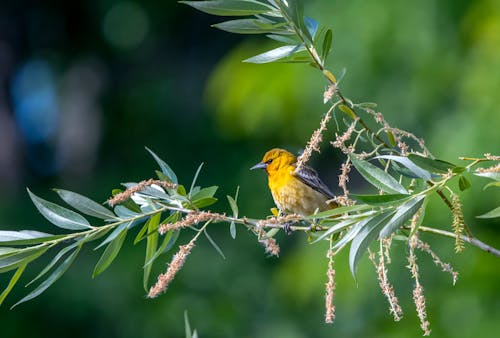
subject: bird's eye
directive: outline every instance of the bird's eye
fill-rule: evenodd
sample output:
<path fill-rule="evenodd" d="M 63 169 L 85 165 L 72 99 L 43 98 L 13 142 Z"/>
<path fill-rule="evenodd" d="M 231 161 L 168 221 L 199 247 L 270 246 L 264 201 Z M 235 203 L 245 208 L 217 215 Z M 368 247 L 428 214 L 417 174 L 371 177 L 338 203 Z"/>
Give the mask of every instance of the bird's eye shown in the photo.
<path fill-rule="evenodd" d="M 273 160 L 274 159 L 270 159 L 266 161 L 265 164 L 270 164 Z"/>

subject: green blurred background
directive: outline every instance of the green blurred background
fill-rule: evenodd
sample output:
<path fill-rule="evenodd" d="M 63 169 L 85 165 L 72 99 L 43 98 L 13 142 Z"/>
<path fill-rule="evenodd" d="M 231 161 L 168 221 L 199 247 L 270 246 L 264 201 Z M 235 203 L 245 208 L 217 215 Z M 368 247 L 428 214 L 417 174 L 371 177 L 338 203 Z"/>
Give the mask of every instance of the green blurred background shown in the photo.
<path fill-rule="evenodd" d="M 220 186 L 218 210 L 229 210 L 224 198 L 240 187 L 240 214 L 256 217 L 266 216 L 273 205 L 263 174 L 247 171 L 267 149 L 277 146 L 299 151 L 325 111 L 321 98 L 325 85 L 318 71 L 303 65 L 246 65 L 239 61 L 276 45 L 261 38 L 235 36 L 209 27 L 220 20 L 171 1 L 4 1 L 0 2 L 0 228 L 54 230 L 34 209 L 24 187 L 50 200 L 58 200 L 51 187 L 66 188 L 103 202 L 119 183 L 152 177 L 157 166 L 143 148 L 148 145 L 171 165 L 183 183 L 189 184 L 199 163 L 205 163 L 199 183 Z M 130 240 L 107 272 L 92 281 L 91 272 L 100 252 L 85 250 L 65 275 L 43 295 L 10 311 L 8 307 L 29 291 L 22 286 L 48 262 L 48 257 L 32 265 L 0 310 L 1 337 L 183 337 L 183 310 L 188 309 L 191 321 L 202 337 L 416 337 L 421 335 L 411 297 L 413 283 L 405 266 L 406 247 L 396 242 L 389 274 L 406 315 L 400 323 L 394 323 L 379 289 L 373 267 L 366 258 L 360 264 L 358 282 L 353 281 L 343 252 L 337 259 L 336 322 L 332 325 L 324 325 L 325 246 L 309 246 L 302 234 L 278 237 L 282 250 L 279 258 L 268 258 L 250 233 L 240 228 L 235 241 L 230 238 L 227 224 L 212 225 L 212 235 L 224 250 L 226 261 L 202 238 L 166 294 L 155 300 L 147 300 L 142 285 L 143 242 L 134 247 Z M 334 51 L 329 60 L 334 73 L 348 69 L 342 84 L 344 94 L 355 101 L 375 101 L 393 126 L 409 130 L 424 138 L 435 156 L 457 163 L 460 155 L 500 154 L 500 1 L 494 0 L 389 1 L 318 0 L 306 2 L 306 14 L 334 29 Z M 419 258 L 433 337 L 497 337 L 500 330 L 500 260 L 469 246 L 463 254 L 454 255 L 452 240 L 425 236 L 445 261 L 449 261 L 461 273 L 457 286 L 451 286 L 451 277 L 438 271 L 429 257 L 420 254 Z M 478 220 L 473 217 L 497 206 L 500 194 L 492 189 L 482 191 L 484 180 L 470 176 L 473 187 L 464 193 L 465 219 L 479 238 L 500 247 L 499 221 Z M 326 146 L 320 157 L 316 154 L 312 161 L 328 184 L 335 189 L 340 156 Z M 449 228 L 450 216 L 440 201 L 433 200 L 428 211 L 428 225 Z M 157 263 L 156 273 L 163 271 L 171 256 L 166 256 Z M 355 191 L 363 191 L 363 182 L 352 182 Z M 191 234 L 183 233 L 178 242 L 185 243 Z M 2 289 L 9 280 L 1 275 Z"/>

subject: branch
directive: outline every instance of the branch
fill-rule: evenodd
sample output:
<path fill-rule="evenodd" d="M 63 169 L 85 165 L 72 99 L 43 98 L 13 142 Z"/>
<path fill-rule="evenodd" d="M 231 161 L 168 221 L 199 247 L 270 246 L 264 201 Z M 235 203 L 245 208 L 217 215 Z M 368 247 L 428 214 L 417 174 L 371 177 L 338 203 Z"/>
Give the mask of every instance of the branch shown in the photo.
<path fill-rule="evenodd" d="M 466 242 L 480 249 L 496 256 L 500 258 L 500 250 L 493 247 L 481 241 L 474 236 L 468 237 L 470 236 L 461 235 L 461 239 Z M 455 234 L 451 232 L 439 229 L 432 228 L 430 227 L 420 226 L 418 229 L 421 231 L 427 232 L 443 236 L 452 238 L 456 238 Z"/>

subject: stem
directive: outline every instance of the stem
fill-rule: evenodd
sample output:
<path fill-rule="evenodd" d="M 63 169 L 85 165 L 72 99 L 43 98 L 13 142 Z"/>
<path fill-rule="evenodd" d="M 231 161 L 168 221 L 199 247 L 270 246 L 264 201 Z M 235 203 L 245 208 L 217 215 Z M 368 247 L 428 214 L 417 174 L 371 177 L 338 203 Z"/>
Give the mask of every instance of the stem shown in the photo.
<path fill-rule="evenodd" d="M 482 250 L 494 255 L 500 258 L 500 250 L 493 247 L 481 241 L 475 237 L 471 236 L 472 237 L 461 235 L 461 239 L 466 242 L 472 245 L 477 247 Z M 455 234 L 451 232 L 439 229 L 431 228 L 432 227 L 419 226 L 418 230 L 431 233 L 443 236 L 452 238 L 456 238 Z"/>

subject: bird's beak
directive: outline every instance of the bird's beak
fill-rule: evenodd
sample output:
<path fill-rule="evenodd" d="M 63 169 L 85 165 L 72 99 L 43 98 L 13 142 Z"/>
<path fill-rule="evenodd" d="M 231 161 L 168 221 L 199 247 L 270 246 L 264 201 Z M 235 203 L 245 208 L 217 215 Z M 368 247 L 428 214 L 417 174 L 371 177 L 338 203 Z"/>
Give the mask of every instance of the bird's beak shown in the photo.
<path fill-rule="evenodd" d="M 250 168 L 250 170 L 259 169 L 264 169 L 268 166 L 267 165 L 266 163 L 259 163 Z"/>

